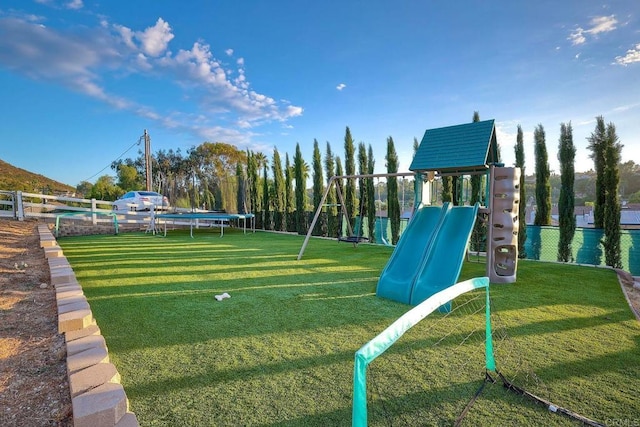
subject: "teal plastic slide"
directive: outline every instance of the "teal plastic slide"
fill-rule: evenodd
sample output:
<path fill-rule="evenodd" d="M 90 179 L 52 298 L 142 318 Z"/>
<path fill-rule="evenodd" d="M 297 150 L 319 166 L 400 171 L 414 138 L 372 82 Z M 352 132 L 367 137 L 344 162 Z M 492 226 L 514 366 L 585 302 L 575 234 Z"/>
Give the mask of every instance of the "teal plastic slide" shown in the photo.
<path fill-rule="evenodd" d="M 438 292 L 456 283 L 464 260 L 467 244 L 471 234 L 477 213 L 478 206 L 454 206 L 446 203 L 441 207 L 426 206 L 417 210 L 381 274 L 377 287 L 377 296 L 409 304 L 416 305 Z"/>

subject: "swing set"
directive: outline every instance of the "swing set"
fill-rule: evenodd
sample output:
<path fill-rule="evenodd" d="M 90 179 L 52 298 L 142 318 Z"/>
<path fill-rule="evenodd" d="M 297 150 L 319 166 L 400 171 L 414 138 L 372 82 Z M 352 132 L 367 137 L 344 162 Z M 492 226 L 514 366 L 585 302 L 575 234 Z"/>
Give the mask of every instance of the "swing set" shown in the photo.
<path fill-rule="evenodd" d="M 355 226 L 356 232 L 354 233 L 351 227 L 350 217 L 346 205 L 343 200 L 342 193 L 340 185 L 336 185 L 336 193 L 340 195 L 338 197 L 343 201 L 339 204 L 341 213 L 339 225 L 340 235 L 337 241 L 351 243 L 355 246 L 359 243 L 368 242 L 370 238 L 364 237 L 361 233 L 363 230 L 363 221 L 364 203 L 360 200 L 360 210 L 358 215 L 355 220 Z M 341 235 L 343 227 L 342 223 L 346 218 L 346 223 L 349 230 L 349 234 L 345 236 Z"/>
<path fill-rule="evenodd" d="M 336 193 L 338 200 L 338 206 L 340 206 L 340 220 L 346 222 L 348 235 L 344 236 L 340 236 L 337 241 L 352 243 L 355 247 L 359 243 L 369 241 L 369 239 L 361 235 L 362 226 L 363 220 L 362 216 L 364 204 L 360 202 L 360 214 L 359 219 L 360 223 L 356 222 L 356 234 L 351 224 L 350 218 L 342 191 L 340 183 L 346 179 L 365 179 L 416 176 L 415 172 L 400 172 L 396 173 L 365 174 L 351 175 L 341 175 L 331 177 L 318 206 L 297 259 L 300 260 L 305 250 L 313 230 L 323 208 L 328 207 L 325 203 L 328 195 L 335 184 Z M 389 245 L 384 238 L 382 240 L 384 244 Z M 380 199 L 380 192 L 378 187 L 378 199 Z M 381 226 L 383 222 L 382 217 L 380 222 Z"/>

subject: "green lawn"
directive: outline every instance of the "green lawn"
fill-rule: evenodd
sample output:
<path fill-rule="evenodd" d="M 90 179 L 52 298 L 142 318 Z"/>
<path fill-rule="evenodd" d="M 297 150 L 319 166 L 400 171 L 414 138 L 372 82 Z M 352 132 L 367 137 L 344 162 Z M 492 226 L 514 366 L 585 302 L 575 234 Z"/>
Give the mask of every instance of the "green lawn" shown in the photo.
<path fill-rule="evenodd" d="M 134 412 L 143 426 L 257 425 L 262 426 L 329 426 L 350 425 L 354 352 L 411 307 L 375 297 L 376 281 L 393 248 L 371 245 L 354 246 L 332 240 L 312 239 L 301 262 L 296 259 L 303 237 L 259 232 L 246 234 L 229 229 L 221 239 L 216 231 L 198 230 L 192 240 L 187 231 L 171 231 L 166 238 L 137 233 L 108 236 L 69 237 L 58 240 L 82 285 L 119 373 Z M 491 286 L 494 309 L 506 327 L 510 347 L 544 383 L 555 403 L 607 424 L 640 422 L 640 325 L 630 312 L 614 273 L 610 270 L 520 261 L 517 284 Z M 525 402 L 512 403 L 511 415 L 494 409 L 497 399 L 489 391 L 470 410 L 467 425 L 496 425 L 515 420 L 520 424 L 573 425 L 566 418 Z M 465 263 L 460 280 L 484 275 L 484 263 Z M 231 298 L 218 303 L 213 295 L 229 292 Z"/>

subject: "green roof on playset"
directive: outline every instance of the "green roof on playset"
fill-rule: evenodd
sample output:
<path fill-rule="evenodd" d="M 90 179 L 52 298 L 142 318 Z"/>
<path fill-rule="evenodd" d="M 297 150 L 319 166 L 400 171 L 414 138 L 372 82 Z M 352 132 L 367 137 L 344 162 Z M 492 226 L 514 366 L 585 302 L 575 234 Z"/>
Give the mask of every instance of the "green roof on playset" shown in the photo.
<path fill-rule="evenodd" d="M 498 163 L 498 153 L 494 122 L 494 119 L 427 130 L 426 131 L 409 169 L 416 172 L 435 171 L 441 174 L 464 174 L 485 172 L 491 164 Z"/>

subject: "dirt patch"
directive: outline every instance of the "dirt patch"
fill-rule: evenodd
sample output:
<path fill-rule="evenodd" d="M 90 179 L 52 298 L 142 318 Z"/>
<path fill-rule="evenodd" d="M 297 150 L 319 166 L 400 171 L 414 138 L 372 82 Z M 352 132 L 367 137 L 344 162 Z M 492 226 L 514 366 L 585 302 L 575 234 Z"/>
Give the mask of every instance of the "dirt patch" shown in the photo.
<path fill-rule="evenodd" d="M 640 282 L 634 281 L 634 278 L 629 279 L 631 277 L 628 273 L 624 274 L 618 273 L 618 277 L 629 304 L 637 319 L 640 321 Z"/>
<path fill-rule="evenodd" d="M 36 227 L 37 223 L 32 221 L 19 221 L 0 219 L 0 425 L 21 427 L 32 426 L 72 426 L 71 401 L 66 373 L 66 352 L 63 336 L 57 333 L 57 310 L 54 290 L 49 281 L 49 268 L 39 243 Z"/>

